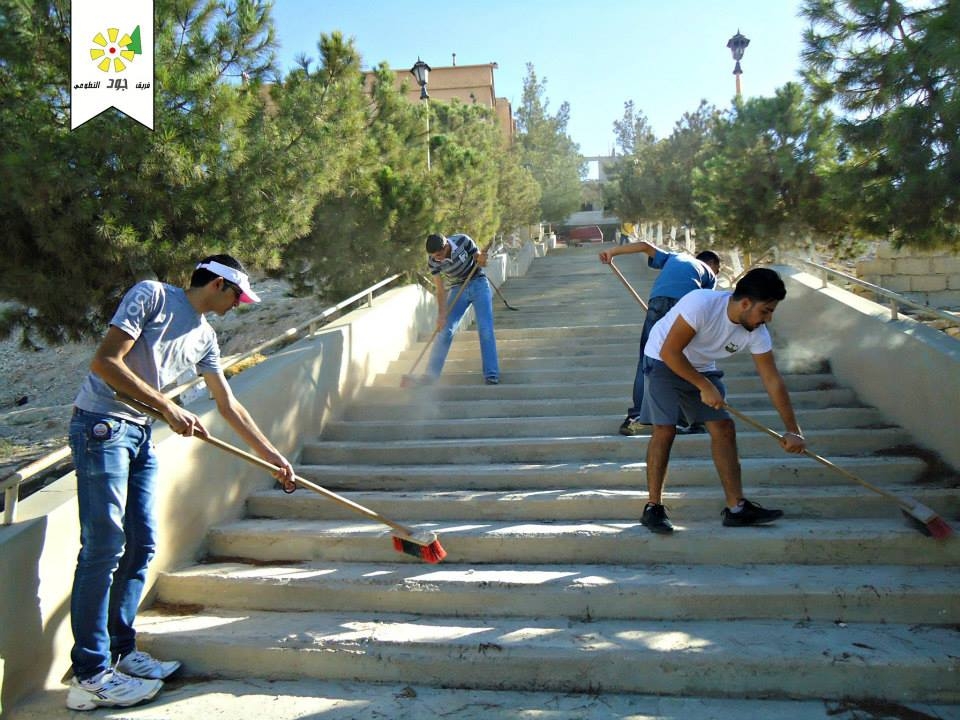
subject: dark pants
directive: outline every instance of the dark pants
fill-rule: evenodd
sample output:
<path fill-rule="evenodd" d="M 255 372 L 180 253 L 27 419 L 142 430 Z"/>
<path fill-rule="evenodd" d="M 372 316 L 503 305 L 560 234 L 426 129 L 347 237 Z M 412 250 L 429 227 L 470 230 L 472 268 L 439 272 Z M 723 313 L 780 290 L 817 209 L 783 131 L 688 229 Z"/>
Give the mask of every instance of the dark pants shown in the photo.
<path fill-rule="evenodd" d="M 648 302 L 648 308 L 640 339 L 639 356 L 633 387 L 633 405 L 628 411 L 628 416 L 634 418 L 640 415 L 643 400 L 644 388 L 643 361 L 645 348 L 652 328 L 655 323 L 667 314 L 678 301 L 678 298 L 660 297 L 653 297 Z"/>

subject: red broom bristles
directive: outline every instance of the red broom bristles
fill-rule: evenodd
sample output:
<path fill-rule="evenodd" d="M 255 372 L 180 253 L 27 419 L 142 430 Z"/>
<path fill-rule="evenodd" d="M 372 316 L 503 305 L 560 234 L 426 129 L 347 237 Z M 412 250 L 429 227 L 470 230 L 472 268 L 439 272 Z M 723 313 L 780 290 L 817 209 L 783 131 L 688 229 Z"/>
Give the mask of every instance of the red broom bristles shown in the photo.
<path fill-rule="evenodd" d="M 399 537 L 393 536 L 393 543 L 395 550 L 418 558 L 428 563 L 435 564 L 440 562 L 446 557 L 447 553 L 441 545 L 439 540 L 435 539 L 428 544 L 424 545 Z"/>

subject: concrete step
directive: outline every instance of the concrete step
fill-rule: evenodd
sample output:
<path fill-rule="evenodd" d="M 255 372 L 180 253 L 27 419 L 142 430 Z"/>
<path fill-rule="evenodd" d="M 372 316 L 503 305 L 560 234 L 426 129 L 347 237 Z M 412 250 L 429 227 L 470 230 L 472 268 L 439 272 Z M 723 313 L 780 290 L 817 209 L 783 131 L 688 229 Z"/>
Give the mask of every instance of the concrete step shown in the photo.
<path fill-rule="evenodd" d="M 879 705 L 902 718 L 957 720 L 960 708 L 944 704 L 859 701 L 845 698 L 836 700 L 777 700 L 681 697 L 592 691 L 588 693 L 503 691 L 435 688 L 420 683 L 327 681 L 304 678 L 296 680 L 266 680 L 253 677 L 234 679 L 210 679 L 168 680 L 159 696 L 148 705 L 129 708 L 98 709 L 95 717 L 107 720 L 196 720 L 200 718 L 242 720 L 423 720 L 427 718 L 454 718 L 458 720 L 516 720 L 520 718 L 542 718 L 546 720 L 649 720 L 653 718 L 688 718 L 700 720 L 743 720 L 748 717 L 766 720 L 864 720 L 864 713 Z M 43 691 L 10 711 L 8 720 L 43 720 L 63 716 L 66 688 Z"/>
<path fill-rule="evenodd" d="M 401 440 L 390 442 L 331 441 L 309 440 L 304 442 L 300 459 L 302 464 L 379 464 L 460 463 L 464 464 L 491 463 L 596 461 L 601 462 L 642 460 L 646 455 L 647 436 L 624 437 L 606 434 L 601 436 L 513 438 L 509 437 L 445 440 Z M 898 427 L 866 430 L 813 430 L 805 433 L 810 450 L 828 458 L 868 454 L 910 444 L 910 437 Z M 775 456 L 783 453 L 776 441 L 761 432 L 740 432 L 737 439 L 740 456 L 749 458 Z M 674 443 L 671 462 L 674 473 L 677 461 L 684 459 L 710 457 L 710 439 L 708 435 L 680 436 Z M 503 430 L 504 435 L 511 432 L 508 424 Z"/>
<path fill-rule="evenodd" d="M 424 683 L 446 687 L 516 689 L 567 692 L 624 692 L 749 697 L 775 696 L 807 699 L 857 697 L 867 686 L 896 701 L 960 702 L 957 680 L 960 660 L 951 653 L 957 638 L 955 629 L 918 625 L 914 626 L 786 620 L 726 621 L 647 621 L 641 620 L 575 621 L 564 618 L 435 618 L 418 614 L 306 613 L 219 610 L 186 616 L 150 613 L 140 615 L 138 644 L 156 656 L 182 658 L 186 676 L 245 677 L 255 665 L 259 677 L 269 680 L 310 679 Z"/>
<path fill-rule="evenodd" d="M 367 395 L 362 403 L 354 403 L 345 410 L 343 420 L 349 421 L 432 419 L 501 418 L 609 415 L 617 418 L 616 425 L 608 430 L 616 433 L 630 402 L 630 387 L 619 386 L 617 392 L 601 397 L 598 392 L 594 397 L 526 399 L 474 399 L 469 402 L 458 400 L 437 400 L 428 404 L 413 402 L 409 399 L 382 400 L 372 393 Z M 854 408 L 863 406 L 852 390 L 844 388 L 820 391 L 799 391 L 791 394 L 791 401 L 803 420 L 807 419 L 801 411 L 828 408 Z M 770 408 L 770 401 L 766 392 L 758 393 L 732 393 L 728 395 L 729 402 L 740 410 L 753 412 Z M 602 387 L 604 391 L 614 390 L 609 384 Z"/>
<path fill-rule="evenodd" d="M 525 278 L 511 278 L 502 288 L 519 313 L 494 302 L 503 384 L 483 386 L 475 330 L 458 333 L 440 381 L 431 387 L 401 388 L 423 343 L 402 354 L 319 438 L 304 441 L 297 472 L 420 531 L 435 531 L 449 556 L 436 567 L 394 550 L 390 529 L 311 492 L 258 491 L 247 499 L 247 517 L 213 528 L 206 562 L 159 578 L 159 611 L 140 616 L 138 643 L 159 656 L 185 660 L 184 680 L 170 688 L 197 717 L 226 712 L 232 717 L 286 717 L 363 718 L 608 718 L 645 717 L 879 720 L 960 716 L 960 645 L 957 640 L 960 540 L 934 541 L 905 520 L 896 504 L 805 457 L 788 456 L 767 435 L 740 426 L 738 436 L 746 494 L 769 507 L 783 507 L 787 516 L 766 528 L 724 528 L 719 521 L 723 498 L 705 435 L 676 439 L 665 498 L 678 531 L 667 537 L 650 534 L 638 521 L 644 503 L 646 438 L 615 434 L 629 403 L 644 313 L 597 257 L 597 246 L 538 257 Z M 914 496 L 960 528 L 959 484 L 895 426 L 839 384 L 813 348 L 777 347 L 778 359 L 811 449 L 897 496 Z M 723 365 L 730 403 L 774 428 L 781 426 L 749 357 L 735 356 Z M 657 276 L 638 255 L 617 263 L 644 298 Z M 167 691 L 156 701 L 156 720 L 177 720 L 178 702 L 164 703 Z M 231 691 L 249 694 L 249 703 L 226 697 Z M 204 689 L 222 704 L 205 706 Z"/>
<path fill-rule="evenodd" d="M 483 397 L 497 397 L 520 386 L 539 395 L 541 390 L 551 391 L 551 386 L 556 385 L 567 388 L 566 393 L 591 394 L 593 385 L 600 383 L 610 383 L 631 391 L 637 361 L 635 357 L 629 363 L 616 366 L 591 367 L 587 366 L 555 367 L 547 361 L 539 368 L 516 369 L 502 368 L 499 386 L 484 386 L 478 370 L 459 371 L 455 370 L 444 371 L 432 388 L 403 389 L 408 394 L 421 390 L 436 392 L 450 386 L 470 385 L 473 391 L 484 391 Z M 834 375 L 821 373 L 807 374 L 791 374 L 783 375 L 789 391 L 838 387 L 838 383 Z M 401 382 L 413 366 L 407 367 L 395 363 L 385 372 L 377 375 L 371 388 L 366 388 L 366 392 L 376 391 L 385 386 L 401 390 Z M 744 373 L 722 378 L 729 392 L 742 392 L 748 387 L 753 393 L 763 388 L 756 373 Z M 426 366 L 424 359 L 413 374 L 422 374 Z M 500 393 L 495 392 L 497 388 L 502 388 Z"/>
<path fill-rule="evenodd" d="M 412 413 L 399 421 L 393 419 L 334 421 L 327 423 L 321 436 L 326 440 L 342 440 L 390 442 L 400 440 L 474 438 L 501 438 L 506 431 L 513 438 L 526 437 L 562 436 L 567 437 L 592 436 L 617 433 L 623 418 L 618 414 L 559 416 L 554 415 L 511 417 L 507 423 L 500 417 L 420 419 Z M 804 430 L 880 428 L 888 424 L 883 415 L 873 408 L 828 408 L 807 410 L 801 414 L 800 420 Z M 751 414 L 757 421 L 769 426 L 779 426 L 781 421 L 775 411 L 759 410 Z"/>
<path fill-rule="evenodd" d="M 555 563 L 560 559 L 571 563 L 632 564 L 651 557 L 662 563 L 703 564 L 727 564 L 744 559 L 757 563 L 820 564 L 896 564 L 949 567 L 960 561 L 960 542 L 932 540 L 907 523 L 894 505 L 888 517 L 822 520 L 788 517 L 768 526 L 747 528 L 721 527 L 719 494 L 714 518 L 704 521 L 674 512 L 670 515 L 677 529 L 671 536 L 653 535 L 636 520 L 625 520 L 621 512 L 613 518 L 596 518 L 591 521 L 504 522 L 476 520 L 469 514 L 458 520 L 405 523 L 416 532 L 435 532 L 449 555 L 444 563 Z M 211 559 L 241 559 L 259 562 L 321 560 L 329 562 L 389 562 L 408 557 L 394 551 L 388 527 L 359 517 L 353 520 L 331 521 L 248 519 L 216 526 L 208 536 Z M 761 503 L 767 498 L 755 496 Z"/>
<path fill-rule="evenodd" d="M 398 563 L 339 563 L 305 562 L 273 567 L 236 562 L 203 564 L 160 577 L 158 601 L 168 605 L 256 610 L 375 613 L 416 611 L 423 614 L 470 617 L 521 617 L 534 607 L 548 608 L 551 616 L 595 620 L 623 619 L 654 620 L 767 619 L 796 618 L 833 622 L 897 622 L 948 625 L 960 622 L 960 576 L 942 569 L 885 565 L 858 567 L 830 565 L 724 565 L 718 566 L 659 564 L 625 566 L 564 564 L 540 565 L 445 565 L 437 569 Z"/>
<path fill-rule="evenodd" d="M 568 489 L 623 488 L 645 488 L 645 463 L 641 459 L 633 461 L 563 462 L 521 463 L 394 465 L 390 464 L 298 465 L 296 470 L 301 476 L 334 490 L 430 490 L 454 486 L 462 490 Z M 835 471 L 804 457 L 784 454 L 777 458 L 747 458 L 741 460 L 744 486 L 749 488 L 767 486 L 835 486 L 842 481 Z M 843 457 L 841 466 L 875 485 L 916 483 L 928 469 L 924 461 L 918 458 L 904 456 L 888 457 Z M 717 487 L 719 480 L 712 460 L 689 458 L 671 468 L 669 488 L 702 486 Z"/>
<path fill-rule="evenodd" d="M 516 400 L 558 398 L 584 398 L 629 396 L 632 392 L 633 370 L 612 371 L 608 372 L 585 370 L 553 372 L 547 368 L 539 372 L 526 371 L 506 374 L 501 377 L 501 384 L 493 386 L 484 385 L 477 372 L 444 374 L 435 385 L 406 388 L 400 385 L 406 373 L 378 374 L 375 384 L 360 389 L 353 404 L 362 404 L 368 401 L 384 401 L 426 405 L 441 400 L 511 399 Z M 784 378 L 791 393 L 815 390 L 828 390 L 841 388 L 832 374 L 788 374 Z M 724 382 L 730 395 L 762 392 L 762 385 L 757 377 L 745 375 L 725 377 Z M 589 382 L 574 380 L 577 376 L 590 378 Z"/>
<path fill-rule="evenodd" d="M 551 353 L 547 351 L 528 351 L 525 356 L 500 357 L 499 361 L 502 373 L 533 370 L 548 367 L 553 371 L 584 368 L 596 369 L 603 368 L 629 368 L 635 370 L 638 360 L 638 347 L 624 348 L 619 352 Z M 448 358 L 444 365 L 443 373 L 453 373 L 475 371 L 480 369 L 480 351 L 474 352 L 463 352 Z M 741 361 L 725 363 L 723 368 L 726 373 L 732 375 L 755 375 L 756 371 L 752 361 L 747 357 L 745 362 Z M 403 357 L 389 367 L 387 372 L 391 373 L 399 370 L 405 372 L 411 367 L 419 355 L 419 352 Z"/>
<path fill-rule="evenodd" d="M 360 504 L 411 521 L 443 521 L 460 519 L 467 513 L 475 520 L 510 521 L 587 521 L 597 518 L 640 518 L 648 498 L 645 483 L 640 481 L 635 489 L 579 489 L 483 491 L 444 488 L 418 491 L 353 491 L 347 497 Z M 807 488 L 796 486 L 746 486 L 747 495 L 762 495 L 765 505 L 782 508 L 793 518 L 815 518 L 830 519 L 890 517 L 897 506 L 892 500 L 848 481 L 841 486 Z M 289 495 L 279 490 L 258 492 L 248 498 L 248 517 L 329 520 L 355 518 L 355 512 L 308 490 Z M 663 499 L 671 513 L 689 520 L 715 521 L 724 505 L 719 480 L 711 486 L 682 488 L 670 483 Z M 889 485 L 882 488 L 900 497 L 913 497 L 946 517 L 957 517 L 960 513 L 960 499 L 953 488 Z"/>

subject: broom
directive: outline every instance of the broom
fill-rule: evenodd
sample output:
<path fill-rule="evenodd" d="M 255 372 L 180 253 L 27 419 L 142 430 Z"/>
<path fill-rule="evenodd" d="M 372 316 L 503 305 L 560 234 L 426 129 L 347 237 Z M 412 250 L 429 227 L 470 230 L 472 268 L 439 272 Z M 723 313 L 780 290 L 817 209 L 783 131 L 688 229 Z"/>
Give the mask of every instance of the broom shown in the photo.
<path fill-rule="evenodd" d="M 513 311 L 517 311 L 520 309 L 513 306 L 508 302 L 506 298 L 501 291 L 499 287 L 495 284 L 488 278 L 488 282 L 499 297 L 507 309 Z"/>
<path fill-rule="evenodd" d="M 416 368 L 435 339 L 441 328 L 438 325 L 435 329 L 408 372 L 401 379 L 401 387 L 405 388 L 413 386 L 417 384 L 417 379 L 414 373 Z M 448 310 L 454 307 L 479 267 L 476 261 L 465 279 L 461 284 L 457 292 L 447 306 Z"/>
<path fill-rule="evenodd" d="M 803 453 L 814 460 L 826 466 L 872 491 L 896 502 L 904 515 L 923 533 L 936 539 L 945 539 L 953 534 L 952 528 L 933 510 L 911 497 L 902 497 L 880 488 L 866 481 L 855 474 L 804 448 Z M 782 435 L 737 410 L 725 403 L 725 408 L 739 419 L 777 439 L 782 439 Z"/>
<path fill-rule="evenodd" d="M 309 489 L 329 499 L 370 519 L 390 527 L 398 533 L 392 537 L 394 549 L 432 564 L 439 563 L 447 554 L 434 533 L 430 532 L 416 533 L 411 529 L 351 500 L 294 474 L 296 484 Z M 196 435 L 199 439 L 271 472 L 275 472 L 280 469 L 271 463 L 226 442 L 209 435 Z M 117 399 L 137 410 L 158 420 L 165 420 L 162 414 L 156 409 L 124 394 L 116 392 Z"/>
<path fill-rule="evenodd" d="M 645 311 L 649 308 L 646 303 L 635 290 L 622 273 L 616 266 L 611 258 L 609 265 L 611 269 L 616 275 Z"/>

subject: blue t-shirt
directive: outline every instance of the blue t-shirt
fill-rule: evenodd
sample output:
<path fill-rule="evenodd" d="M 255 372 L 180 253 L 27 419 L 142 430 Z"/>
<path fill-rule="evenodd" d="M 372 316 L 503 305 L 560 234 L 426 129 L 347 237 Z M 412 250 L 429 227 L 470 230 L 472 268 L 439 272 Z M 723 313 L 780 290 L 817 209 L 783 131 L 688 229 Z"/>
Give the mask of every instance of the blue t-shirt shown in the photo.
<path fill-rule="evenodd" d="M 110 323 L 135 339 L 135 343 L 124 359 L 126 365 L 150 386 L 160 391 L 172 385 L 184 371 L 195 368 L 200 372 L 217 372 L 220 368 L 220 351 L 215 332 L 203 315 L 197 312 L 190 303 L 184 289 L 154 281 L 143 281 L 132 287 L 123 298 Z M 143 424 L 148 418 L 115 399 L 113 390 L 97 375 L 91 371 L 83 382 L 74 402 L 75 406 L 85 411 L 108 414 Z"/>
<path fill-rule="evenodd" d="M 714 289 L 716 282 L 716 276 L 711 268 L 701 261 L 686 253 L 674 253 L 657 250 L 654 256 L 648 259 L 648 266 L 661 271 L 654 283 L 650 293 L 650 298 L 663 297 L 678 299 L 695 289 Z"/>

